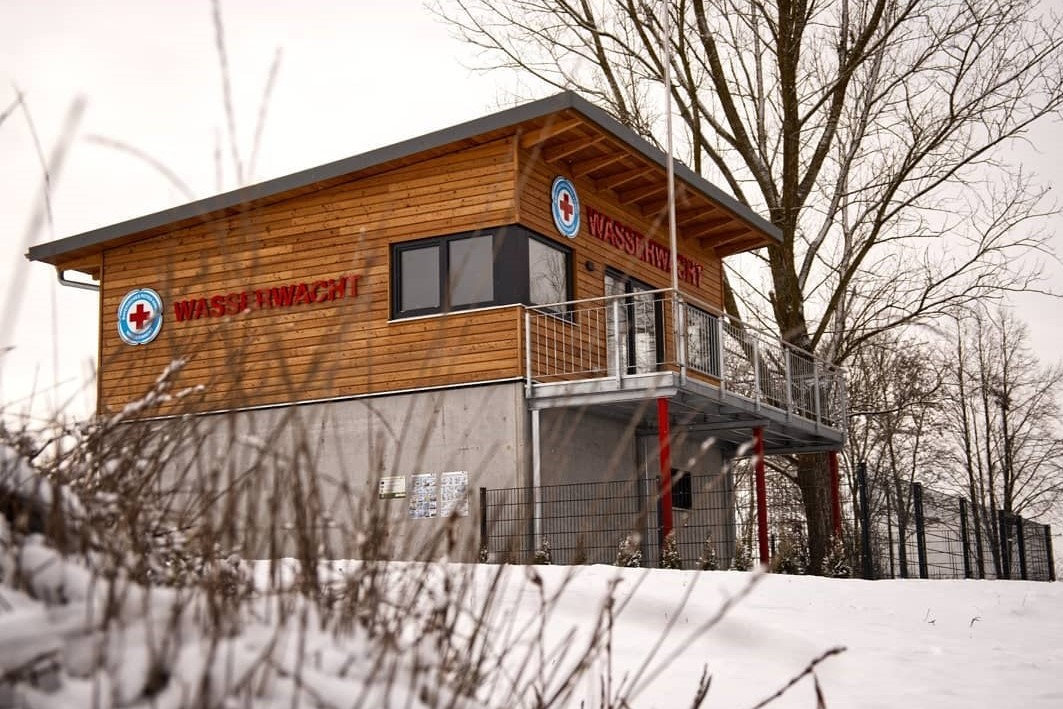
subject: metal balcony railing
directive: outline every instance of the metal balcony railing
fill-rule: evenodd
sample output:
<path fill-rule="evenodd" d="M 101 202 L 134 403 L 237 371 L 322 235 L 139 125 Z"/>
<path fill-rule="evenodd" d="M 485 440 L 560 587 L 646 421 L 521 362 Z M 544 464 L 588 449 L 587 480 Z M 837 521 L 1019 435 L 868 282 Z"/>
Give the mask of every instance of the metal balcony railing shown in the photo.
<path fill-rule="evenodd" d="M 634 291 L 633 293 L 525 308 L 525 368 L 528 390 L 533 393 L 535 385 L 594 379 L 617 379 L 670 370 L 678 372 L 683 382 L 692 377 L 749 401 L 753 408 L 769 406 L 807 420 L 838 429 L 844 428 L 846 403 L 843 371 L 810 353 L 754 329 L 714 309 L 671 290 Z"/>

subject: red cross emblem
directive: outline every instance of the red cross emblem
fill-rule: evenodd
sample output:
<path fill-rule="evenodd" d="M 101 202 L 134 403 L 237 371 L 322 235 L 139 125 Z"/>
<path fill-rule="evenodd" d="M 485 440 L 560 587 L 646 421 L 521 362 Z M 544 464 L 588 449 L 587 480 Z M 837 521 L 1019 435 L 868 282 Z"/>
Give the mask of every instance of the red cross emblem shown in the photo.
<path fill-rule="evenodd" d="M 559 207 L 563 215 L 563 219 L 566 223 L 571 221 L 574 210 L 574 208 L 570 200 L 568 192 L 563 192 L 560 200 Z"/>
<path fill-rule="evenodd" d="M 572 181 L 560 176 L 554 179 L 551 191 L 551 206 L 555 225 L 561 234 L 569 238 L 574 238 L 578 233 L 580 225 L 580 212 L 579 199 Z"/>
<path fill-rule="evenodd" d="M 163 321 L 162 300 L 157 292 L 149 288 L 138 288 L 127 293 L 122 299 L 118 308 L 118 334 L 123 341 L 131 345 L 142 345 L 153 341 L 159 333 Z"/>
<path fill-rule="evenodd" d="M 153 313 L 145 308 L 143 301 L 137 302 L 135 310 L 129 313 L 128 318 L 131 323 L 133 323 L 134 330 L 138 331 L 143 330 L 146 322 L 152 317 Z"/>

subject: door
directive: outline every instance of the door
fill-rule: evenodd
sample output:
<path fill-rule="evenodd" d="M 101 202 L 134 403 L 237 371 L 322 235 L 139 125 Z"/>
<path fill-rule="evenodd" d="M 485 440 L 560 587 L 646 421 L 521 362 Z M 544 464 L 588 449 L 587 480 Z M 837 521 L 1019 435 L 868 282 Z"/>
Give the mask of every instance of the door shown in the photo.
<path fill-rule="evenodd" d="M 605 296 L 618 296 L 607 301 L 606 323 L 607 341 L 609 355 L 608 370 L 610 376 L 616 376 L 616 353 L 619 346 L 620 366 L 623 373 L 630 374 L 654 372 L 663 360 L 663 341 L 660 335 L 663 330 L 663 310 L 659 294 L 646 293 L 654 289 L 648 285 L 616 271 L 607 270 L 605 277 Z"/>

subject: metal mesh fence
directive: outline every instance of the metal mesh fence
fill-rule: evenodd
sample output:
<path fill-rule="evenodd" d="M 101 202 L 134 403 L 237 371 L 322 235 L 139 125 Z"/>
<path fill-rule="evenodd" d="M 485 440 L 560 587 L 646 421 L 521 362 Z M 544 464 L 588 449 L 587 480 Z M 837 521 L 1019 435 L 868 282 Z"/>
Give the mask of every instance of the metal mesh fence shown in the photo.
<path fill-rule="evenodd" d="M 1054 566 L 1052 560 L 1050 541 L 1050 529 L 1044 525 L 1026 520 L 1020 520 L 1024 547 L 1025 577 L 1030 580 L 1049 581 L 1055 580 Z"/>
<path fill-rule="evenodd" d="M 866 500 L 866 510 L 857 505 L 857 525 L 868 529 L 867 542 L 854 547 L 854 563 L 864 570 L 862 575 L 870 578 L 979 579 L 1003 578 L 1047 581 L 1055 578 L 1049 526 L 990 510 L 961 496 L 930 489 L 917 482 L 882 480 L 869 491 L 866 477 L 858 476 L 858 485 L 865 486 L 858 498 Z"/>
<path fill-rule="evenodd" d="M 537 493 L 530 488 L 481 489 L 481 503 L 484 513 L 481 526 L 482 544 L 490 560 L 527 563 L 548 543 L 552 564 L 615 563 L 620 545 L 629 537 L 638 545 L 643 566 L 658 566 L 661 535 L 659 520 L 659 482 L 655 479 L 541 486 Z M 714 558 L 714 564 L 720 568 L 729 568 L 734 554 L 738 521 L 735 489 L 727 475 L 704 475 L 675 480 L 673 488 L 673 512 L 677 549 L 685 567 L 694 568 L 701 559 Z"/>
<path fill-rule="evenodd" d="M 843 506 L 841 524 L 842 561 L 857 576 L 868 578 L 979 579 L 1005 578 L 1049 581 L 1055 579 L 1049 526 L 986 509 L 964 498 L 905 481 L 880 481 L 875 489 L 860 489 L 852 502 Z M 653 479 L 545 486 L 538 488 L 481 489 L 481 538 L 489 560 L 529 564 L 547 544 L 553 564 L 615 563 L 620 545 L 629 538 L 638 546 L 642 566 L 658 566 L 661 544 L 659 480 Z M 745 568 L 759 562 L 757 509 L 752 474 L 731 471 L 723 474 L 677 477 L 672 492 L 677 548 L 683 567 Z M 776 568 L 800 573 L 808 555 L 807 523 L 800 492 L 792 480 L 778 473 L 766 478 L 769 562 Z"/>

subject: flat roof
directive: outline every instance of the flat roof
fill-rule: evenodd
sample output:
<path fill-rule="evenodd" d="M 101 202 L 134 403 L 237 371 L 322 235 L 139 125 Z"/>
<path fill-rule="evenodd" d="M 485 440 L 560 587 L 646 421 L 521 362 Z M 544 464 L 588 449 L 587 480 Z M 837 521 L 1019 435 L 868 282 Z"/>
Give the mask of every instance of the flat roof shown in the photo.
<path fill-rule="evenodd" d="M 92 251 L 108 242 L 191 219 L 198 219 L 236 209 L 243 205 L 262 202 L 283 194 L 305 189 L 451 145 L 507 129 L 566 110 L 578 113 L 639 155 L 663 168 L 667 165 L 665 153 L 615 119 L 607 112 L 573 92 L 568 91 L 414 138 L 281 177 L 237 189 L 150 214 L 31 247 L 27 250 L 26 259 L 54 264 L 65 257 L 81 252 Z M 682 162 L 674 161 L 675 177 L 779 243 L 782 239 L 781 232 L 772 224 L 694 172 Z"/>

